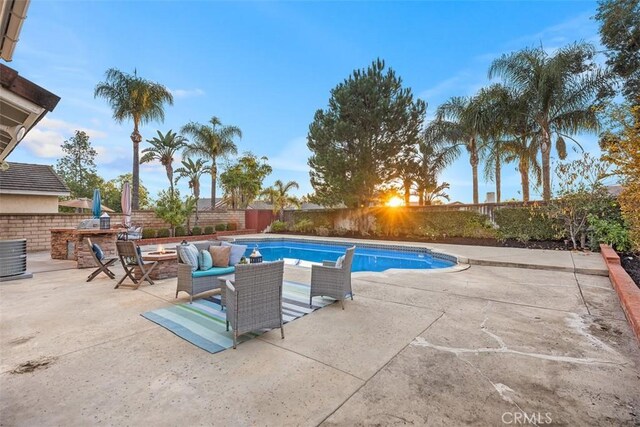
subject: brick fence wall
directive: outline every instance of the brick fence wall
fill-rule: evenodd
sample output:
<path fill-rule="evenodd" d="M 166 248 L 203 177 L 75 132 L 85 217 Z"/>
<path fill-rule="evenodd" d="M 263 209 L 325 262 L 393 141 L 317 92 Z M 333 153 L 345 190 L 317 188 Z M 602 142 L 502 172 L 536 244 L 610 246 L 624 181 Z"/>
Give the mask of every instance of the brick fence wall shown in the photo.
<path fill-rule="evenodd" d="M 27 250 L 31 252 L 36 251 L 49 250 L 51 245 L 51 234 L 49 230 L 53 228 L 76 227 L 81 220 L 91 218 L 90 214 L 60 213 L 56 214 L 0 214 L 0 239 L 4 240 L 19 239 L 27 238 Z M 244 211 L 206 211 L 199 213 L 200 218 L 199 222 L 200 226 L 214 225 L 220 223 L 236 223 L 239 229 L 245 229 L 245 220 Z M 135 211 L 132 215 L 132 223 L 149 228 L 158 228 L 167 227 L 168 225 L 156 217 L 154 211 Z M 122 214 L 111 214 L 112 225 L 120 223 L 122 219 Z M 192 216 L 191 225 L 195 222 Z"/>

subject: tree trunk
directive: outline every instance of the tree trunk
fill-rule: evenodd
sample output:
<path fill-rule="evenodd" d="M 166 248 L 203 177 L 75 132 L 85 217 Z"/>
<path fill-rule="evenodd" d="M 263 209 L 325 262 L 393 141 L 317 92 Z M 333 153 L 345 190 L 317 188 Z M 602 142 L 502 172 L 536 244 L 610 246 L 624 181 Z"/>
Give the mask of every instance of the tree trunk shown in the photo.
<path fill-rule="evenodd" d="M 139 210 L 139 145 L 143 137 L 139 133 L 137 124 L 134 124 L 134 129 L 130 137 L 133 143 L 133 156 L 132 185 L 132 210 Z"/>
<path fill-rule="evenodd" d="M 551 142 L 550 135 L 547 129 L 543 129 L 543 139 L 541 148 L 542 168 L 543 199 L 545 201 L 549 201 L 551 198 L 551 191 L 550 168 L 550 160 Z"/>
<path fill-rule="evenodd" d="M 419 202 L 418 202 L 420 206 L 424 206 L 425 202 L 424 191 L 425 190 L 421 189 L 418 192 Z"/>
<path fill-rule="evenodd" d="M 478 160 L 479 162 L 478 155 L 476 145 L 475 138 L 472 138 L 470 142 L 470 163 L 472 167 L 473 191 L 473 203 L 478 205 L 479 201 L 478 176 Z"/>
<path fill-rule="evenodd" d="M 495 166 L 495 172 L 496 194 L 496 202 L 499 203 L 501 202 L 501 165 L 499 153 L 496 157 Z"/>
<path fill-rule="evenodd" d="M 411 181 L 407 180 L 405 180 L 404 183 L 404 200 L 405 206 L 409 206 L 410 204 L 410 195 L 411 185 Z"/>
<path fill-rule="evenodd" d="M 217 170 L 217 166 L 215 164 L 215 158 L 211 167 L 211 176 L 212 180 L 211 195 L 211 209 L 213 210 L 215 209 L 216 199 Z"/>
<path fill-rule="evenodd" d="M 174 192 L 173 173 L 173 169 L 171 165 L 170 164 L 166 166 L 165 167 L 167 176 L 170 184 L 170 189 L 171 195 L 173 198 Z"/>
<path fill-rule="evenodd" d="M 519 162 L 519 171 L 521 176 L 521 180 L 522 192 L 523 202 L 528 202 L 530 197 L 529 190 L 529 178 L 528 163 L 522 159 Z"/>

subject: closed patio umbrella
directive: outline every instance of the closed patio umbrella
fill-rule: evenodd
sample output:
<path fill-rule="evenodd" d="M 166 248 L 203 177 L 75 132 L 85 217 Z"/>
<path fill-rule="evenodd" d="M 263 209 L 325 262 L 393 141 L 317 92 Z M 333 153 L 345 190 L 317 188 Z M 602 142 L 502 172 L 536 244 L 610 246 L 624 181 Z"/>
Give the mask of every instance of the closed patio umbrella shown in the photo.
<path fill-rule="evenodd" d="M 93 194 L 92 213 L 94 218 L 99 218 L 101 214 L 102 209 L 101 208 L 101 198 L 99 189 L 95 189 Z"/>
<path fill-rule="evenodd" d="M 123 225 L 128 228 L 131 226 L 131 194 L 129 182 L 125 182 L 122 191 L 121 199 L 121 203 L 123 215 Z"/>

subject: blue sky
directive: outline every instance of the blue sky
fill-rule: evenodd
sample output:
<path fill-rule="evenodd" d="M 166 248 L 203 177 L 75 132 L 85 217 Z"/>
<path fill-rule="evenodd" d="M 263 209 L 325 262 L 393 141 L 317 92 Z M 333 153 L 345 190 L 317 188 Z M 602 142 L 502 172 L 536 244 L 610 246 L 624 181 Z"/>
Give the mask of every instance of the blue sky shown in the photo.
<path fill-rule="evenodd" d="M 308 2 L 118 1 L 33 1 L 10 67 L 63 98 L 53 113 L 49 113 L 12 154 L 9 161 L 53 164 L 61 154 L 60 144 L 78 129 L 86 130 L 98 152 L 98 173 L 108 180 L 131 170 L 131 123 L 115 124 L 105 101 L 93 98 L 93 89 L 111 66 L 131 73 L 135 67 L 141 76 L 165 84 L 175 95 L 175 106 L 167 107 L 165 123 L 151 123 L 141 129 L 144 139 L 152 138 L 157 130 L 176 130 L 189 121 L 205 122 L 213 115 L 242 129 L 244 136 L 238 143 L 239 150 L 267 156 L 275 171 L 264 181 L 267 186 L 277 179 L 299 181 L 301 195 L 312 191 L 308 178 L 306 135 L 316 109 L 326 107 L 332 89 L 356 68 L 364 68 L 380 56 L 427 105 L 429 118 L 440 103 L 451 96 L 470 95 L 489 82 L 485 75 L 490 62 L 500 54 L 542 43 L 548 50 L 579 40 L 598 43 L 597 24 L 593 19 L 596 2 Z M 472 190 L 468 158 L 465 154 L 440 177 L 451 184 L 451 200 L 470 201 Z M 142 165 L 141 179 L 154 195 L 168 185 L 161 165 Z M 519 178 L 513 164 L 503 169 L 503 198 L 519 197 Z M 578 137 L 587 150 L 598 151 L 595 136 Z M 493 183 L 480 182 L 481 200 L 486 191 L 493 191 Z M 204 177 L 202 195 L 210 194 L 210 181 Z M 184 195 L 188 192 L 186 184 L 180 183 Z"/>

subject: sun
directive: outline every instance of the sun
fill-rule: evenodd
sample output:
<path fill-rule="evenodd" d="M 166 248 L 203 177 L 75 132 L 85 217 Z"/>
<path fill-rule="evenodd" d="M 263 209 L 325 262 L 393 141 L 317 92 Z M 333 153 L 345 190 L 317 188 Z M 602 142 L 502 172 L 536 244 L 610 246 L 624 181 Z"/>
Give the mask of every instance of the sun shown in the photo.
<path fill-rule="evenodd" d="M 404 205 L 404 200 L 399 197 L 395 196 L 392 196 L 386 203 L 386 205 L 390 207 L 399 207 Z"/>

